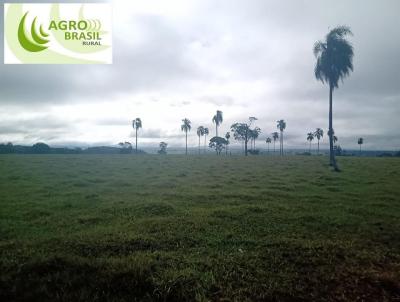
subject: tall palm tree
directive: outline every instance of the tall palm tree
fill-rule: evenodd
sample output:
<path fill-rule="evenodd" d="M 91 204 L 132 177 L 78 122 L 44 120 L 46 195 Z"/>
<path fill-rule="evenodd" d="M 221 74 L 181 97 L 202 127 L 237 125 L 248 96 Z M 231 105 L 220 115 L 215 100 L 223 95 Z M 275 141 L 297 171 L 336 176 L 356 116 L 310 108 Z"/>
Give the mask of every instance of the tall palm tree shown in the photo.
<path fill-rule="evenodd" d="M 191 121 L 188 119 L 186 118 L 182 120 L 183 124 L 181 126 L 181 131 L 185 132 L 186 140 L 186 156 L 187 154 L 187 137 L 188 133 L 191 129 Z"/>
<path fill-rule="evenodd" d="M 142 128 L 142 122 L 140 118 L 137 118 L 132 121 L 132 125 L 133 129 L 135 129 L 136 144 L 135 145 L 135 153 L 139 152 L 138 151 L 138 130 Z"/>
<path fill-rule="evenodd" d="M 314 134 L 311 132 L 310 131 L 307 135 L 307 139 L 309 142 L 309 152 L 311 155 L 311 143 L 314 138 Z"/>
<path fill-rule="evenodd" d="M 199 142 L 198 149 L 199 155 L 200 153 L 200 139 L 202 135 L 203 137 L 204 133 L 204 128 L 203 126 L 199 126 L 197 129 L 197 134 L 199 138 Z"/>
<path fill-rule="evenodd" d="M 248 130 L 248 135 L 250 142 L 250 151 L 253 151 L 253 145 L 255 137 L 255 132 L 251 129 Z"/>
<path fill-rule="evenodd" d="M 272 141 L 270 137 L 267 137 L 266 140 L 267 148 L 268 152 L 267 150 L 268 154 L 269 154 L 269 146 Z"/>
<path fill-rule="evenodd" d="M 256 133 L 254 129 L 249 129 L 248 131 L 248 135 L 250 146 L 250 151 L 253 151 L 255 149 L 254 142 L 257 134 Z"/>
<path fill-rule="evenodd" d="M 225 134 L 225 138 L 227 142 L 226 147 L 226 156 L 228 153 L 228 148 L 229 140 L 231 136 L 229 131 Z"/>
<path fill-rule="evenodd" d="M 207 135 L 209 135 L 209 129 L 205 127 L 204 130 L 204 137 L 205 135 L 204 144 L 204 153 L 206 153 L 206 147 Z"/>
<path fill-rule="evenodd" d="M 279 137 L 279 133 L 277 132 L 273 132 L 272 135 L 274 142 L 274 155 L 275 153 L 275 145 L 276 141 Z"/>
<path fill-rule="evenodd" d="M 285 130 L 286 126 L 286 122 L 283 120 L 278 120 L 277 123 L 277 127 L 280 131 L 280 155 L 283 155 L 283 131 Z"/>
<path fill-rule="evenodd" d="M 364 142 L 364 140 L 361 136 L 359 139 L 358 137 L 358 142 L 357 143 L 359 144 L 360 148 L 359 154 L 361 157 L 361 146 Z"/>
<path fill-rule="evenodd" d="M 219 125 L 223 122 L 223 115 L 222 111 L 218 110 L 217 110 L 216 114 L 213 116 L 212 120 L 213 124 L 214 122 L 216 126 L 216 135 L 218 138 L 218 129 Z"/>
<path fill-rule="evenodd" d="M 340 26 L 333 29 L 326 35 L 326 39 L 323 41 L 317 41 L 314 46 L 313 52 L 317 60 L 314 71 L 316 79 L 329 85 L 329 132 L 328 130 L 330 145 L 330 165 L 334 167 L 335 171 L 339 171 L 334 155 L 333 144 L 333 137 L 332 98 L 334 89 L 339 87 L 339 80 L 343 80 L 347 76 L 353 71 L 353 58 L 354 54 L 352 45 L 344 38 L 348 35 L 352 35 L 350 28 L 346 26 Z"/>
<path fill-rule="evenodd" d="M 256 141 L 258 138 L 260 133 L 261 133 L 260 129 L 261 130 L 259 127 L 255 127 L 255 128 L 252 132 L 253 142 L 253 146 L 254 146 L 253 150 L 256 150 Z"/>
<path fill-rule="evenodd" d="M 324 133 L 322 129 L 320 128 L 316 128 L 316 132 L 315 130 L 314 135 L 317 139 L 318 141 L 318 149 L 317 154 L 319 154 L 319 143 L 321 138 L 323 137 Z"/>

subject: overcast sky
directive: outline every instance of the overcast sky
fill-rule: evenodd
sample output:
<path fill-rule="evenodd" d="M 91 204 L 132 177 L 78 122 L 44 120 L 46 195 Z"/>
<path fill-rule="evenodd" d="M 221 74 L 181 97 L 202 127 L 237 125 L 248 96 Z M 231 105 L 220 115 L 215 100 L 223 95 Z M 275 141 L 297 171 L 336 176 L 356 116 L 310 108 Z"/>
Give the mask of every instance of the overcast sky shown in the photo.
<path fill-rule="evenodd" d="M 212 137 L 216 132 L 211 120 L 217 109 L 223 111 L 224 120 L 219 133 L 225 133 L 233 122 L 246 120 L 250 115 L 258 118 L 257 124 L 262 130 L 259 145 L 276 129 L 276 119 L 286 119 L 286 143 L 288 147 L 306 148 L 306 133 L 320 127 L 326 130 L 328 125 L 328 87 L 315 80 L 313 72 L 315 61 L 312 50 L 315 41 L 323 38 L 330 28 L 344 24 L 350 26 L 354 34 L 350 39 L 355 49 L 354 71 L 334 93 L 334 128 L 342 148 L 357 148 L 357 137 L 364 137 L 366 149 L 382 149 L 398 150 L 400 146 L 400 0 L 275 1 L 259 0 L 129 0 L 113 1 L 113 65 L 0 65 L 0 142 L 12 142 L 16 144 L 30 144 L 40 141 L 53 145 L 112 145 L 122 141 L 134 141 L 131 120 L 136 117 L 142 117 L 143 128 L 139 133 L 141 146 L 155 146 L 161 141 L 166 141 L 172 147 L 184 145 L 184 136 L 180 130 L 181 120 L 185 117 L 193 121 L 189 144 L 193 146 L 197 145 L 196 128 L 200 125 L 210 127 Z M 322 147 L 327 148 L 328 138 L 324 137 Z"/>

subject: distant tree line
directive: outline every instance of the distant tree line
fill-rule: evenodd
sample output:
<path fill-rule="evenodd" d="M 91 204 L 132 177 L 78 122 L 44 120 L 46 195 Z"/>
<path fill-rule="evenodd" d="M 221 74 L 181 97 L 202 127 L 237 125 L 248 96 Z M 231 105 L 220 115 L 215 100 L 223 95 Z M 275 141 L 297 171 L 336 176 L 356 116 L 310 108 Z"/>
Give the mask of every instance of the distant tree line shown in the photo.
<path fill-rule="evenodd" d="M 130 148 L 131 151 L 129 152 L 129 147 L 125 146 L 121 148 L 106 146 L 91 147 L 84 149 L 78 147 L 76 148 L 52 147 L 44 143 L 40 142 L 31 146 L 13 145 L 12 143 L 0 144 L 0 154 L 111 154 L 132 153 L 132 148 Z M 146 153 L 143 151 L 138 149 L 137 153 Z"/>

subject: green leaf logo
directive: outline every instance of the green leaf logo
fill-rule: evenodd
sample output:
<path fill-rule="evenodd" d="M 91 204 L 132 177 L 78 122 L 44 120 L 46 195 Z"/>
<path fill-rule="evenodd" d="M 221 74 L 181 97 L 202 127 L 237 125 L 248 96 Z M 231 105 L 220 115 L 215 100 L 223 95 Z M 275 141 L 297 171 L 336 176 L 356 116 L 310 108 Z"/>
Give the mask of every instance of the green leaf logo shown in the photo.
<path fill-rule="evenodd" d="M 43 31 L 42 24 L 39 28 L 39 32 L 37 32 L 36 17 L 35 17 L 31 25 L 30 32 L 31 39 L 27 36 L 27 32 L 25 26 L 25 22 L 28 11 L 22 18 L 19 24 L 18 31 L 18 39 L 22 47 L 26 50 L 32 52 L 36 52 L 43 51 L 49 47 L 45 45 L 50 41 L 46 39 L 49 35 Z"/>

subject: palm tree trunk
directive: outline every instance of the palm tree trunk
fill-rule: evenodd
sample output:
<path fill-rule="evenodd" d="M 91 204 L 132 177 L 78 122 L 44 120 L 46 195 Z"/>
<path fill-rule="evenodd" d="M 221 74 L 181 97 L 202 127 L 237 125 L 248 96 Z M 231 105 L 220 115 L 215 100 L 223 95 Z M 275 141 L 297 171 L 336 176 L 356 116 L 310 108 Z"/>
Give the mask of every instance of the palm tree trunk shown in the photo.
<path fill-rule="evenodd" d="M 218 126 L 216 122 L 216 137 L 218 137 Z"/>
<path fill-rule="evenodd" d="M 200 134 L 199 136 L 199 139 L 198 152 L 200 156 Z"/>
<path fill-rule="evenodd" d="M 186 139 L 186 156 L 187 154 L 187 131 L 185 131 Z"/>
<path fill-rule="evenodd" d="M 207 135 L 205 135 L 204 144 L 204 155 L 206 152 L 206 139 Z"/>
<path fill-rule="evenodd" d="M 335 171 L 339 171 L 339 169 L 336 163 L 333 146 L 333 120 L 332 107 L 333 89 L 334 89 L 332 84 L 330 84 L 329 91 L 329 132 L 330 152 L 330 165 L 333 166 L 333 167 Z"/>
<path fill-rule="evenodd" d="M 309 152 L 311 156 L 311 142 L 310 140 L 309 147 Z"/>
<path fill-rule="evenodd" d="M 245 138 L 244 142 L 245 154 L 245 156 L 249 155 L 247 154 L 248 152 L 247 148 L 248 138 L 248 130 L 246 130 Z"/>
<path fill-rule="evenodd" d="M 275 144 L 276 142 L 274 138 L 274 156 L 276 151 L 275 148 Z"/>
<path fill-rule="evenodd" d="M 361 156 L 361 143 L 360 146 L 359 156 Z"/>
<path fill-rule="evenodd" d="M 318 141 L 318 149 L 317 154 L 319 154 L 319 138 Z"/>
<path fill-rule="evenodd" d="M 137 147 L 137 131 L 138 131 L 136 126 L 136 136 L 135 134 L 136 138 L 135 151 L 136 154 L 138 150 Z"/>

